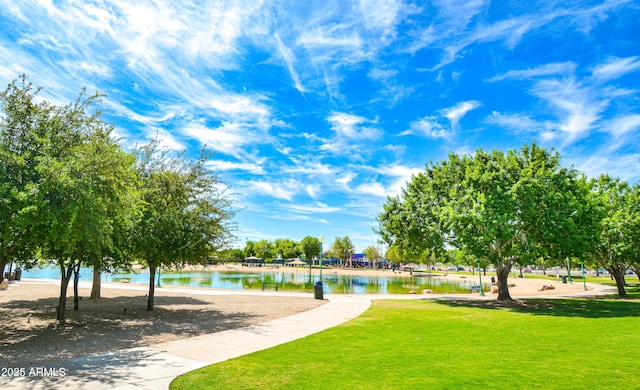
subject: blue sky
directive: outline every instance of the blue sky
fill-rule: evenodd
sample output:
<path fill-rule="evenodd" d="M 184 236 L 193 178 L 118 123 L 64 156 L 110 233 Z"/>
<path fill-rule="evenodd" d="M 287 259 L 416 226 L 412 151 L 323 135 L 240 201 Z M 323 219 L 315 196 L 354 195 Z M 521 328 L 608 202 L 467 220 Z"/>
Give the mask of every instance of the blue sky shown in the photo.
<path fill-rule="evenodd" d="M 396 195 L 406 181 L 428 163 L 446 158 L 449 152 L 472 153 L 476 148 L 509 150 L 533 141 L 561 152 L 564 165 L 572 165 L 591 176 L 606 172 L 636 184 L 640 177 L 640 3 L 628 0 L 594 1 L 438 1 L 414 2 L 387 0 L 259 1 L 62 1 L 0 0 L 0 81 L 5 85 L 25 72 L 33 83 L 44 88 L 42 97 L 62 105 L 74 99 L 82 87 L 104 93 L 105 119 L 113 123 L 126 149 L 159 135 L 168 147 L 196 154 L 203 144 L 216 153 L 208 163 L 231 188 L 238 208 L 238 247 L 248 240 L 323 236 L 329 245 L 336 236 L 349 235 L 359 251 L 377 242 L 375 218 L 388 195 Z"/>

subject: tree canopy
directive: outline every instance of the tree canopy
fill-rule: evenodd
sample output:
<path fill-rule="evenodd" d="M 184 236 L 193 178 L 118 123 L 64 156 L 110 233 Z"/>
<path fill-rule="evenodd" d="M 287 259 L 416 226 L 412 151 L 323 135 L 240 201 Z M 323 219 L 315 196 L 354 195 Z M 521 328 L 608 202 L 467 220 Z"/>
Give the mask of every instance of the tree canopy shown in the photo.
<path fill-rule="evenodd" d="M 348 236 L 344 236 L 342 237 L 335 237 L 333 244 L 332 243 L 330 252 L 332 256 L 338 258 L 341 262 L 343 266 L 351 266 L 350 262 L 352 258 L 355 251 L 355 248 Z"/>
<path fill-rule="evenodd" d="M 592 253 L 598 264 L 608 271 L 615 279 L 620 297 L 628 297 L 625 288 L 625 272 L 628 268 L 637 266 L 640 261 L 640 185 L 631 186 L 627 183 L 607 175 L 603 175 L 591 181 L 595 199 L 600 209 L 602 217 L 598 226 L 598 233 Z"/>
<path fill-rule="evenodd" d="M 112 126 L 102 121 L 100 111 L 89 112 L 101 99 L 100 94 L 89 95 L 82 89 L 76 101 L 64 106 L 56 106 L 46 102 L 36 103 L 36 97 L 40 89 L 33 87 L 25 75 L 10 84 L 0 97 L 3 109 L 0 124 L 3 184 L 0 188 L 3 202 L 10 206 L 1 213 L 7 224 L 0 234 L 5 238 L 14 236 L 0 244 L 2 257 L 11 256 L 11 260 L 20 260 L 28 265 L 33 262 L 36 249 L 40 256 L 57 263 L 61 271 L 61 286 L 57 317 L 59 322 L 64 323 L 67 287 L 73 273 L 77 275 L 82 263 L 92 264 L 99 268 L 106 254 L 116 255 L 117 251 L 114 247 L 114 226 L 122 222 L 131 212 L 135 197 L 129 191 L 134 181 L 132 156 L 124 153 L 112 136 Z M 76 310 L 78 306 L 77 276 L 74 284 Z M 17 242 L 22 249 L 15 252 Z"/>
<path fill-rule="evenodd" d="M 294 240 L 287 238 L 279 238 L 274 240 L 274 248 L 276 254 L 281 258 L 287 259 L 299 257 L 302 252 L 298 244 Z"/>
<path fill-rule="evenodd" d="M 306 259 L 311 261 L 315 257 L 320 257 L 321 244 L 318 238 L 310 236 L 305 236 L 300 242 L 299 246 L 302 253 Z"/>
<path fill-rule="evenodd" d="M 43 259 L 57 263 L 61 272 L 61 285 L 57 316 L 59 323 L 65 322 L 66 294 L 69 281 L 74 274 L 75 309 L 78 305 L 77 285 L 80 266 L 84 264 L 94 268 L 94 283 L 101 270 L 128 267 L 134 256 L 146 262 L 153 273 L 161 264 L 181 264 L 204 259 L 227 243 L 230 236 L 231 202 L 225 186 L 204 164 L 208 155 L 203 151 L 196 162 L 159 148 L 156 140 L 132 153 L 125 152 L 113 135 L 113 126 L 102 120 L 100 110 L 94 108 L 103 96 L 99 94 L 89 95 L 83 89 L 75 101 L 64 106 L 57 106 L 36 97 L 41 90 L 33 86 L 25 75 L 10 84 L 0 95 L 0 265 L 3 270 L 7 261 L 19 262 L 28 267 Z M 147 307 L 152 309 L 153 297 L 152 290 Z"/>
<path fill-rule="evenodd" d="M 149 267 L 150 274 L 147 310 L 153 310 L 154 304 L 155 276 L 157 269 L 163 265 L 181 265 L 191 263 L 203 263 L 209 255 L 225 246 L 231 237 L 229 222 L 233 215 L 230 198 L 218 177 L 204 165 L 208 156 L 203 150 L 199 159 L 193 161 L 180 154 L 174 154 L 170 151 L 161 147 L 157 139 L 136 150 L 138 173 L 141 179 L 141 188 L 143 208 L 140 220 L 134 227 L 132 234 L 132 253 Z"/>
<path fill-rule="evenodd" d="M 586 200 L 589 192 L 584 179 L 575 170 L 561 167 L 559 154 L 547 152 L 534 143 L 519 150 L 512 150 L 505 154 L 499 151 L 487 152 L 478 149 L 473 156 L 451 154 L 448 160 L 426 166 L 425 171 L 413 177 L 400 196 L 388 198 L 382 213 L 378 215 L 379 232 L 387 244 L 409 252 L 440 251 L 450 248 L 462 249 L 467 253 L 496 265 L 498 277 L 498 300 L 511 300 L 507 281 L 512 264 L 529 261 L 540 256 L 583 256 L 594 232 L 595 213 Z"/>

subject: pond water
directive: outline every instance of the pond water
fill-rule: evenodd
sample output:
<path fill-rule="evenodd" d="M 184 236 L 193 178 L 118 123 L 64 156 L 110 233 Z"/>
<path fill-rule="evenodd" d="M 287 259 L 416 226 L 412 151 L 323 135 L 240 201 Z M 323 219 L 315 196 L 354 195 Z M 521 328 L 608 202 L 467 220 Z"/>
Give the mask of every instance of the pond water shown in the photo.
<path fill-rule="evenodd" d="M 307 271 L 300 269 L 296 271 L 285 270 L 273 272 L 208 271 L 161 272 L 160 285 L 165 286 L 201 287 L 238 290 L 245 290 L 249 289 L 258 290 L 275 290 L 277 285 L 278 291 L 296 291 L 313 292 L 314 285 L 319 279 L 319 274 L 311 274 Z M 426 288 L 437 294 L 460 294 L 469 293 L 472 284 L 478 284 L 468 280 L 453 281 L 433 277 L 417 276 L 408 278 L 382 275 L 378 276 L 359 276 L 338 274 L 327 269 L 323 274 L 323 289 L 325 293 L 342 294 L 407 294 L 411 289 L 419 293 Z M 126 280 L 130 283 L 143 284 L 149 284 L 149 275 L 148 271 L 143 270 L 137 273 L 104 274 L 101 280 L 109 282 L 122 282 Z M 22 279 L 60 279 L 60 270 L 54 266 L 29 270 L 23 270 Z M 88 269 L 81 269 L 80 276 L 82 281 L 90 281 L 92 277 L 92 270 Z"/>

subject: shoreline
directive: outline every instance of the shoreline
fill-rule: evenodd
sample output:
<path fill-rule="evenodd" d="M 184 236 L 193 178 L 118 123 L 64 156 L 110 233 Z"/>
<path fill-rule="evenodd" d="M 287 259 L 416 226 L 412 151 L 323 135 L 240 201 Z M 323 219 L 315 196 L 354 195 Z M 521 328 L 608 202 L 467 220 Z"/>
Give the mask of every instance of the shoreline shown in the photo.
<path fill-rule="evenodd" d="M 567 295 L 576 296 L 611 294 L 617 293 L 616 288 L 595 283 L 586 283 L 587 290 L 584 290 L 583 282 L 565 283 L 559 278 L 552 278 L 556 275 L 547 275 L 548 279 L 535 277 L 523 278 L 510 276 L 508 280 L 510 294 L 513 298 L 565 296 Z M 408 278 L 417 277 L 416 274 L 423 274 L 419 277 L 430 277 L 454 281 L 467 281 L 477 285 L 480 281 L 479 275 L 460 274 L 455 271 L 431 274 L 425 271 L 394 271 L 387 269 L 378 270 L 361 268 L 353 269 L 345 268 L 323 267 L 322 274 L 331 274 L 361 276 L 382 276 Z M 208 272 L 223 271 L 254 272 L 263 272 L 276 273 L 281 272 L 310 273 L 309 267 L 271 266 L 257 267 L 256 266 L 224 265 L 190 266 L 177 271 Z M 372 299 L 392 299 L 413 294 L 345 294 L 349 295 L 379 296 Z M 495 273 L 482 274 L 482 285 L 491 285 L 490 279 Z M 468 294 L 446 294 L 447 296 L 472 297 L 478 297 L 478 292 Z M 497 293 L 492 294 L 490 290 L 484 292 L 488 298 L 497 297 Z M 311 268 L 311 273 L 317 276 L 320 272 L 320 268 Z M 443 294 L 432 294 L 436 297 Z"/>
<path fill-rule="evenodd" d="M 615 294 L 616 288 L 596 283 L 586 283 L 586 291 L 582 282 L 564 283 L 558 278 L 552 278 L 557 275 L 547 275 L 547 278 L 533 277 L 526 277 L 522 278 L 510 276 L 508 280 L 510 294 L 514 299 L 527 297 L 580 296 Z M 358 268 L 354 269 L 327 267 L 322 269 L 323 275 L 336 275 L 411 278 L 416 277 L 428 277 L 454 281 L 465 282 L 475 285 L 480 284 L 479 275 L 462 274 L 457 272 L 431 273 L 424 271 L 393 271 L 389 269 L 370 269 Z M 243 266 L 239 264 L 219 264 L 217 265 L 193 265 L 184 267 L 180 269 L 162 269 L 163 274 L 186 272 L 235 272 L 258 273 L 290 273 L 320 275 L 320 268 L 281 266 Z M 216 291 L 220 294 L 234 294 L 249 295 L 260 291 L 255 289 L 230 289 L 206 287 L 164 285 L 161 287 L 167 291 L 191 290 L 207 290 Z M 345 295 L 366 296 L 372 299 L 393 299 L 398 297 L 415 296 L 415 294 L 398 294 L 324 293 L 336 296 Z M 481 278 L 486 299 L 496 297 L 498 293 L 492 293 L 491 289 L 486 287 L 491 284 L 491 276 L 495 277 L 495 273 L 488 273 Z M 125 286 L 148 289 L 148 283 L 108 282 L 103 280 L 102 285 Z M 479 292 L 460 294 L 445 294 L 446 296 L 477 297 Z M 271 292 L 277 295 L 285 296 L 287 291 Z M 304 296 L 310 296 L 311 292 L 298 292 Z M 416 294 L 423 297 L 427 295 L 417 290 Z M 443 294 L 427 294 L 434 298 Z M 136 272 L 147 271 L 143 268 L 138 268 Z M 91 282 L 82 280 L 81 283 L 89 283 L 89 288 Z M 59 282 L 60 279 L 46 279 Z M 39 280 L 26 278 L 22 280 Z"/>

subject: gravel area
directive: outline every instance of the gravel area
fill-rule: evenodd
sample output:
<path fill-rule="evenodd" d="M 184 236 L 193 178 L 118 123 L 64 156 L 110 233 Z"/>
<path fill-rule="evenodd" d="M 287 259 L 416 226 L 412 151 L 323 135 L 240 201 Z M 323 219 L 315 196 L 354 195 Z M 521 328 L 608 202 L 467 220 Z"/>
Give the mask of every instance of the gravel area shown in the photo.
<path fill-rule="evenodd" d="M 0 367 L 27 367 L 57 360 L 142 346 L 257 324 L 312 309 L 321 305 L 323 301 L 302 297 L 249 295 L 240 294 L 224 295 L 206 295 L 206 289 L 198 289 L 195 294 L 162 290 L 156 290 L 154 311 L 146 311 L 147 296 L 144 287 L 137 289 L 132 285 L 125 289 L 105 284 L 101 290 L 102 299 L 89 300 L 90 288 L 81 288 L 78 293 L 81 298 L 79 311 L 73 311 L 73 289 L 69 287 L 67 297 L 67 319 L 65 327 L 59 326 L 55 318 L 60 286 L 46 282 L 22 281 L 11 283 L 9 289 L 0 293 Z"/>

